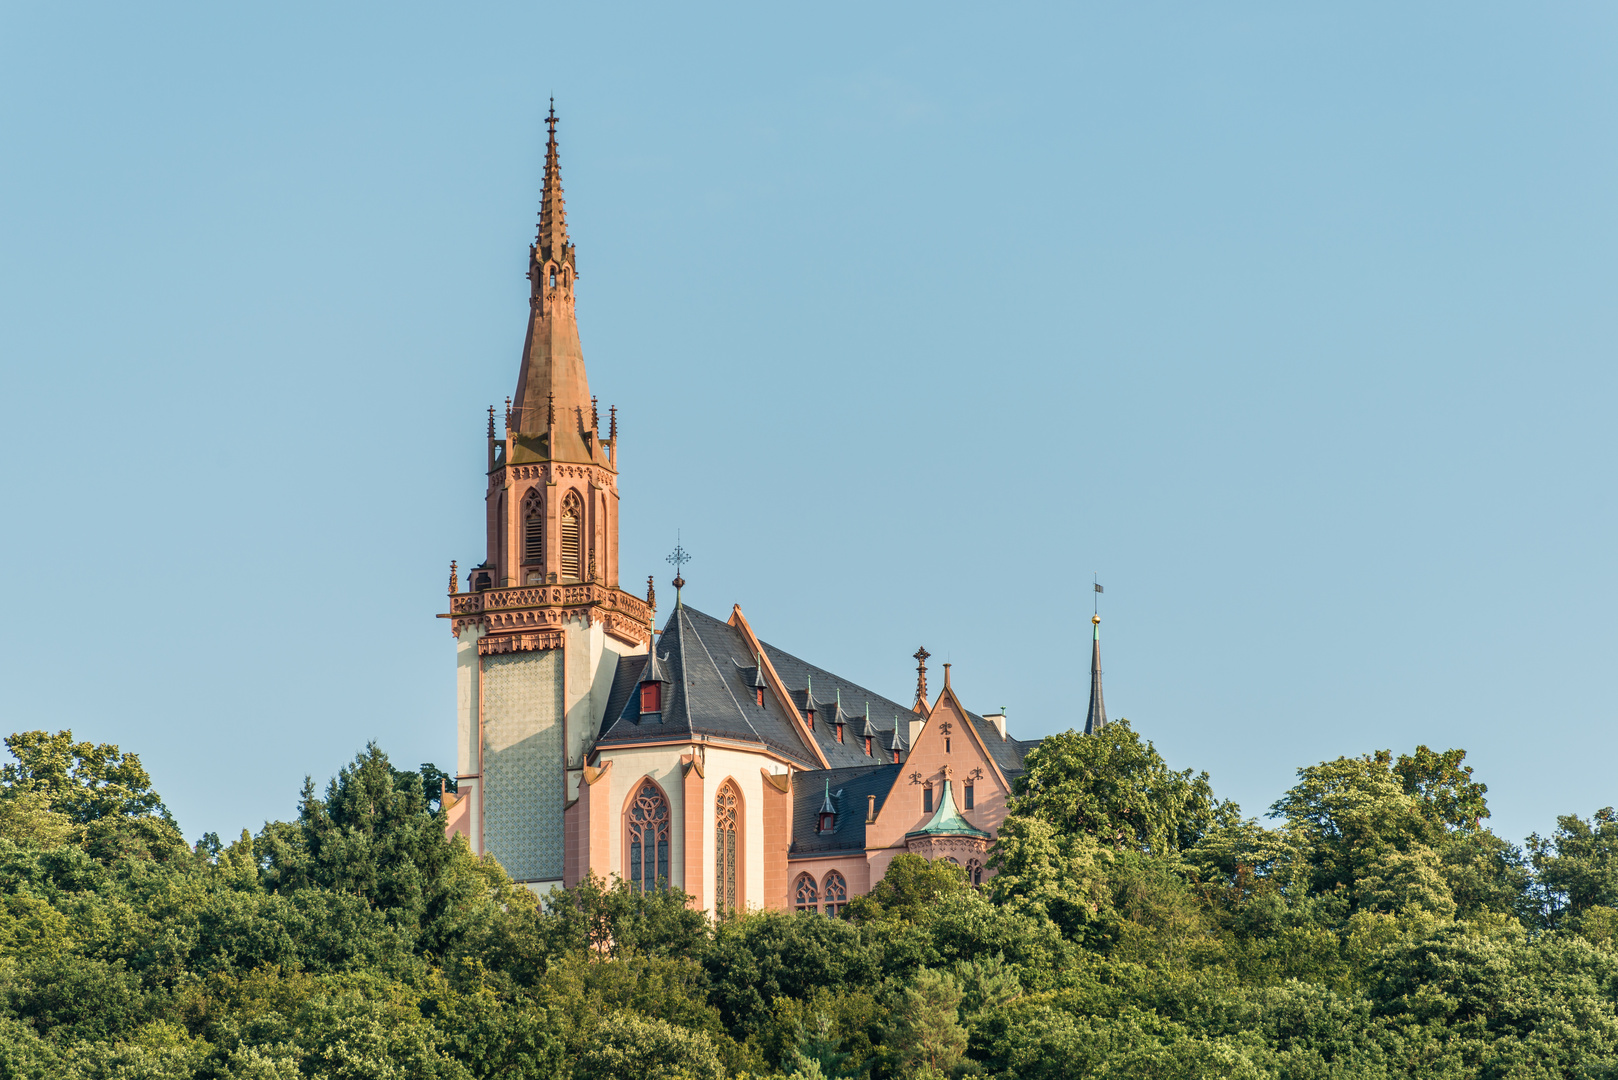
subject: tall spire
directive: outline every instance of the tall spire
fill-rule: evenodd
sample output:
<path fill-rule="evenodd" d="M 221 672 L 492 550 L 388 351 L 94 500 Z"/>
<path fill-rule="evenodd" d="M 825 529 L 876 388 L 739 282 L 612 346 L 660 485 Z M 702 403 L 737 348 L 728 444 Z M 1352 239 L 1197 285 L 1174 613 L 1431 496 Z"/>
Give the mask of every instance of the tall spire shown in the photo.
<path fill-rule="evenodd" d="M 609 464 L 591 427 L 594 409 L 582 355 L 575 312 L 576 251 L 569 238 L 556 135 L 557 119 L 553 104 L 546 121 L 548 133 L 537 238 L 531 248 L 528 274 L 531 284 L 530 319 L 513 407 L 512 427 L 520 439 L 512 460 L 555 460 L 584 463 Z"/>
<path fill-rule="evenodd" d="M 560 176 L 559 156 L 556 135 L 557 118 L 552 97 L 549 114 L 546 120 L 548 133 L 539 226 L 536 245 L 539 262 L 574 265 L 573 252 L 568 237 L 565 204 Z"/>
<path fill-rule="evenodd" d="M 1093 644 L 1091 674 L 1091 686 L 1089 708 L 1085 725 L 1085 733 L 1089 735 L 1098 733 L 1107 723 L 1102 690 L 1102 673 L 1099 650 L 1099 615 L 1093 615 Z"/>

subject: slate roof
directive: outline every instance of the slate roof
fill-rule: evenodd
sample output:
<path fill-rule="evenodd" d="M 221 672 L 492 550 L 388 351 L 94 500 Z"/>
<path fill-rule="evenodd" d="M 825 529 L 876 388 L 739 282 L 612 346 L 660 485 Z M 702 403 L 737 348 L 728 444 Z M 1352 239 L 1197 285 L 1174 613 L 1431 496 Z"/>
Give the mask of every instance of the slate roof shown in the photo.
<path fill-rule="evenodd" d="M 816 743 L 833 768 L 863 766 L 885 761 L 891 763 L 891 754 L 887 752 L 896 717 L 901 728 L 903 741 L 908 745 L 908 723 L 918 717 L 909 707 L 820 668 L 761 640 L 765 653 L 788 690 L 800 701 L 804 696 L 802 691 L 811 685 L 818 703 L 814 727 Z M 873 741 L 873 757 L 865 756 L 863 740 L 858 734 L 863 726 L 867 709 L 877 734 Z M 844 743 L 838 743 L 832 718 L 839 697 L 845 722 Z"/>
<path fill-rule="evenodd" d="M 902 770 L 903 765 L 886 764 L 795 773 L 793 777 L 793 836 L 788 858 L 807 858 L 848 851 L 863 851 L 866 844 L 866 820 L 870 796 L 876 796 L 876 810 L 880 811 Z M 833 833 L 823 835 L 818 832 L 818 816 L 828 785 L 837 813 Z"/>
<path fill-rule="evenodd" d="M 870 776 L 873 768 L 893 769 L 890 746 L 910 747 L 909 723 L 919 717 L 908 707 L 761 641 L 762 647 L 800 712 L 805 708 L 811 683 L 816 706 L 812 737 L 832 769 L 820 770 L 789 713 L 768 690 L 760 707 L 756 691 L 763 680 L 757 659 L 740 629 L 683 604 L 673 611 L 655 645 L 664 678 L 662 713 L 641 716 L 637 686 L 647 670 L 647 658 L 631 656 L 618 659 L 597 745 L 604 747 L 705 735 L 759 744 L 774 751 L 808 772 L 804 781 L 823 797 L 825 780 L 847 770 Z M 1008 777 L 1022 771 L 1024 754 L 1038 742 L 1002 739 L 994 724 L 975 713 L 966 713 L 994 761 Z M 832 718 L 839 700 L 845 721 L 843 743 L 838 743 Z M 868 719 L 874 733 L 872 757 L 865 754 L 862 736 Z M 819 803 L 798 809 L 813 819 Z M 864 805 L 857 814 L 863 844 Z"/>
<path fill-rule="evenodd" d="M 819 766 L 797 732 L 795 723 L 771 693 L 765 693 L 763 706 L 757 704 L 749 646 L 740 630 L 683 604 L 675 608 L 656 643 L 659 661 L 668 680 L 664 687 L 661 713 L 641 714 L 639 694 L 629 693 L 604 725 L 596 745 L 604 747 L 650 740 L 681 739 L 704 735 L 761 744 L 805 769 Z M 633 679 L 638 682 L 648 663 L 624 657 L 617 668 L 638 667 Z"/>

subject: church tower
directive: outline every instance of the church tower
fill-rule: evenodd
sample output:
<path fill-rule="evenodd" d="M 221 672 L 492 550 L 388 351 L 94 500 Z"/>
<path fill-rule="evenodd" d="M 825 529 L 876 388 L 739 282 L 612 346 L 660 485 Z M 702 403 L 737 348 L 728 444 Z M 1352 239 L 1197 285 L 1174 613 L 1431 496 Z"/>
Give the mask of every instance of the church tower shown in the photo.
<path fill-rule="evenodd" d="M 568 235 L 553 107 L 550 113 L 538 234 L 529 252 L 530 311 L 515 393 L 508 401 L 502 433 L 489 410 L 486 504 L 487 557 L 468 572 L 464 593 L 452 572 L 449 615 L 457 646 L 458 775 L 460 795 L 450 812 L 452 831 L 464 833 L 475 851 L 493 855 L 513 879 L 541 888 L 563 878 L 563 811 L 576 797 L 587 753 L 606 708 L 618 656 L 644 654 L 652 625 L 651 604 L 618 588 L 618 439 L 615 409 L 603 435 L 597 401 L 590 393 L 576 320 L 577 252 Z"/>

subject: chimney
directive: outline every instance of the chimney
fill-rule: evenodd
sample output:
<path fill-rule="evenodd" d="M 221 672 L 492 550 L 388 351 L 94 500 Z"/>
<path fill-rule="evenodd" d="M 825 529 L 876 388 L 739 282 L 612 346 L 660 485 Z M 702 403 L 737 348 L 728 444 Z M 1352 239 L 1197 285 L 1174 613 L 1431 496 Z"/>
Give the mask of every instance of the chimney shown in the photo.
<path fill-rule="evenodd" d="M 876 813 L 875 803 L 876 799 L 876 795 L 868 795 L 868 806 L 867 823 L 874 822 Z"/>
<path fill-rule="evenodd" d="M 985 715 L 984 718 L 993 724 L 998 732 L 1002 740 L 1006 739 L 1007 735 L 1006 730 L 1006 716 L 1003 708 L 999 713 Z"/>

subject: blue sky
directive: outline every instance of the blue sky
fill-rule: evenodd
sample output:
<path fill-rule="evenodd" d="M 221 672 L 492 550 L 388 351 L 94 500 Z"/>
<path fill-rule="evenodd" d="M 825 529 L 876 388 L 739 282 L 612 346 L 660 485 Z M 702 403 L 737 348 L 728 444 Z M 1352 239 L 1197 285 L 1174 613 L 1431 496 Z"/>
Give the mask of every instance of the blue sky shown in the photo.
<path fill-rule="evenodd" d="M 7 730 L 60 726 L 140 752 L 189 837 L 290 816 L 304 773 L 322 781 L 371 738 L 402 763 L 453 764 L 452 648 L 440 612 L 448 562 L 481 559 L 482 411 L 515 387 L 548 95 L 556 95 L 591 387 L 622 416 L 622 578 L 665 582 L 677 528 L 691 552 L 687 601 L 718 616 L 739 602 L 763 638 L 899 698 L 914 684 L 910 653 L 925 643 L 973 708 L 1008 707 L 1014 732 L 1036 736 L 1083 722 L 1091 573 L 1102 577 L 1107 700 L 1181 766 L 1210 770 L 1217 790 L 1260 814 L 1310 762 L 1383 748 L 1466 746 L 1509 838 L 1616 802 L 1614 456 L 1618 14 L 1610 5 L 821 5 L 789 11 L 661 5 L 100 5 L 17 3 L 0 7 L 0 494 L 6 618 L 0 622 L 0 717 Z"/>

